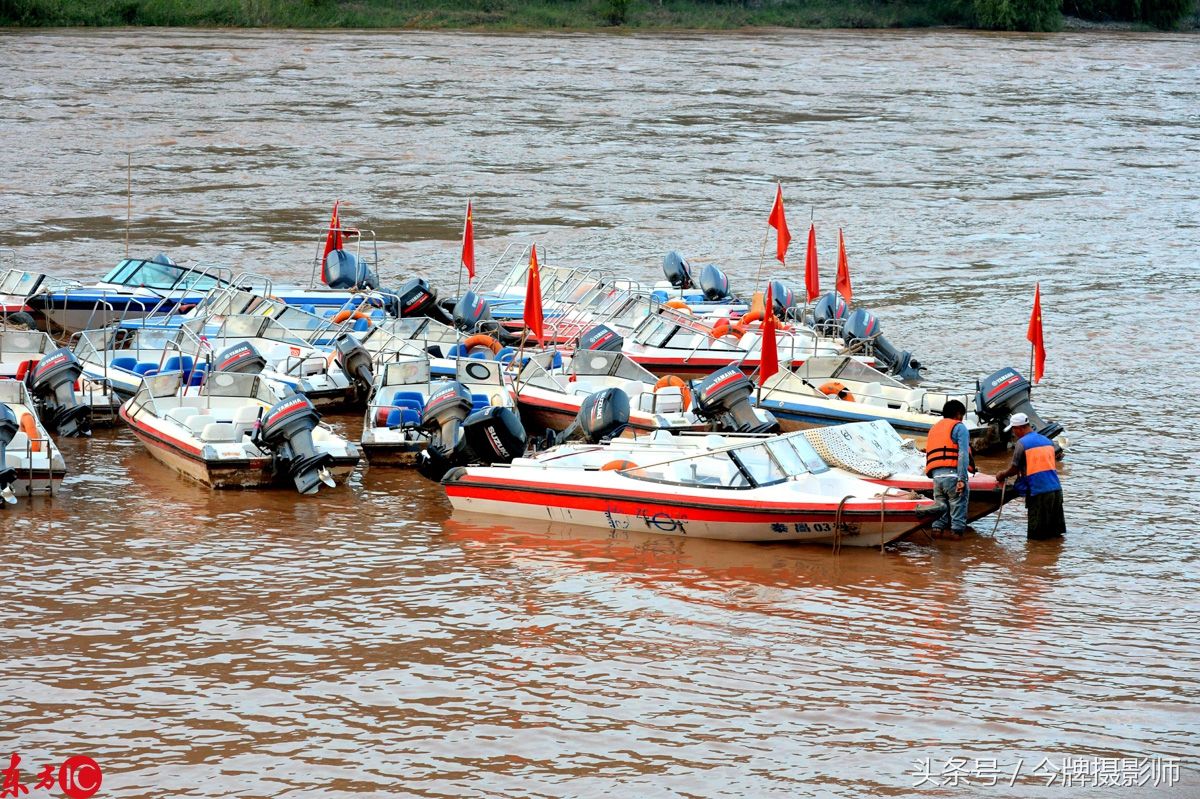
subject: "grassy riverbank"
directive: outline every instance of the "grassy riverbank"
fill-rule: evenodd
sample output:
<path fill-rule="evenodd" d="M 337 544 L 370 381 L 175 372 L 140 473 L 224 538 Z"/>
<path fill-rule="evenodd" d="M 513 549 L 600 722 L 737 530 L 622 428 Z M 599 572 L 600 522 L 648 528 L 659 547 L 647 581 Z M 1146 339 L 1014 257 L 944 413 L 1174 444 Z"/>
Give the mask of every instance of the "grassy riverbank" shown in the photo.
<path fill-rule="evenodd" d="M 1062 25 L 1062 11 L 1087 19 L 1126 21 L 1166 28 L 1194 24 L 1197 0 L 1064 0 L 983 0 L 731 0 L 708 2 L 697 0 L 566 0 L 562 2 L 511 0 L 241 0 L 0 0 L 0 26 L 210 26 L 305 28 L 383 28 L 497 30 L 589 30 L 615 27 L 655 30 L 725 30 L 756 27 L 828 28 L 897 28 L 946 26 L 1025 30 L 1056 30 Z"/>

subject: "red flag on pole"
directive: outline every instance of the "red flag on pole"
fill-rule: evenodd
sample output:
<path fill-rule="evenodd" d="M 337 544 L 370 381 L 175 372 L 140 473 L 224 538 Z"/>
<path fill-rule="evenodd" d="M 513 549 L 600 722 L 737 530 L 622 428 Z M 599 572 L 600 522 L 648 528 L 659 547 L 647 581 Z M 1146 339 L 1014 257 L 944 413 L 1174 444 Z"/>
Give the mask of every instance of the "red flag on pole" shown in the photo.
<path fill-rule="evenodd" d="M 472 208 L 472 204 L 469 200 L 465 221 L 462 244 L 462 249 L 461 262 L 466 268 L 469 280 L 473 280 L 475 273 L 475 266 L 473 232 Z"/>
<path fill-rule="evenodd" d="M 526 294 L 524 308 L 524 322 L 527 330 L 537 337 L 539 346 L 543 346 L 543 324 L 542 301 L 540 283 L 540 275 L 535 244 L 531 249 L 531 254 L 527 279 Z"/>
<path fill-rule="evenodd" d="M 331 252 L 336 249 L 342 249 L 343 245 L 343 240 L 338 211 L 340 200 L 336 200 L 333 209 L 330 221 L 323 253 L 321 267 L 321 279 L 323 283 L 327 283 L 326 270 L 326 260 Z"/>
<path fill-rule="evenodd" d="M 805 280 L 808 301 L 814 301 L 820 294 L 816 242 L 815 225 L 810 225 L 810 229 L 808 239 L 806 259 Z"/>
<path fill-rule="evenodd" d="M 1035 289 L 1035 297 L 1031 316 L 1027 331 L 1027 338 L 1032 344 L 1032 362 L 1033 380 L 1035 384 L 1039 382 L 1044 373 L 1045 354 L 1042 321 L 1042 316 L 1040 304 L 1040 282 Z"/>
<path fill-rule="evenodd" d="M 848 305 L 851 301 L 852 295 L 852 290 L 847 257 L 845 249 L 843 231 L 839 227 L 839 244 L 837 274 L 835 287 L 837 292 L 841 294 Z"/>
<path fill-rule="evenodd" d="M 768 221 L 769 225 L 777 230 L 777 258 L 781 263 L 785 263 L 785 255 L 791 239 L 790 233 L 787 226 L 782 195 L 781 184 L 777 184 L 777 194 Z"/>
<path fill-rule="evenodd" d="M 773 310 L 772 286 L 768 284 L 765 315 L 761 326 L 762 338 L 759 372 L 759 387 L 763 386 L 770 377 L 779 371 L 776 334 L 776 320 Z"/>

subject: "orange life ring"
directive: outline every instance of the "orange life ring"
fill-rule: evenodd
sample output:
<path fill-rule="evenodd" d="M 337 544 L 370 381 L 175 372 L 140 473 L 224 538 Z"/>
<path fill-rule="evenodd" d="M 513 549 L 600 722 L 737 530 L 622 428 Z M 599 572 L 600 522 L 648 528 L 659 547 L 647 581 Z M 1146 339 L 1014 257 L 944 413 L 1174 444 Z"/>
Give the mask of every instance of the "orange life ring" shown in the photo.
<path fill-rule="evenodd" d="M 331 321 L 335 324 L 339 324 L 350 319 L 366 319 L 370 326 L 372 322 L 368 314 L 358 311 L 353 311 L 345 309 L 338 312 L 333 316 Z"/>
<path fill-rule="evenodd" d="M 690 308 L 684 300 L 680 298 L 674 298 L 665 302 L 664 305 L 671 308 L 691 310 Z"/>
<path fill-rule="evenodd" d="M 616 459 L 606 463 L 599 469 L 602 471 L 617 471 L 635 468 L 638 466 L 635 462 L 625 459 Z"/>
<path fill-rule="evenodd" d="M 819 389 L 823 394 L 835 396 L 839 399 L 850 402 L 854 402 L 855 400 L 851 392 L 841 383 L 837 381 L 830 381 L 823 384 Z"/>
<path fill-rule="evenodd" d="M 658 379 L 653 389 L 653 393 L 657 393 L 661 388 L 674 387 L 681 389 L 683 408 L 685 411 L 691 407 L 692 397 L 690 389 L 685 381 L 680 377 L 673 375 L 668 375 Z"/>
<path fill-rule="evenodd" d="M 732 327 L 738 331 L 738 335 L 744 335 L 747 331 L 751 323 L 762 320 L 764 315 L 761 310 L 750 310 L 738 319 L 737 323 Z"/>
<path fill-rule="evenodd" d="M 731 327 L 728 318 L 722 318 L 717 320 L 713 325 L 711 334 L 714 339 L 718 339 L 729 334 Z"/>
<path fill-rule="evenodd" d="M 464 348 L 469 352 L 472 348 L 480 346 L 488 348 L 493 354 L 497 354 L 502 349 L 502 345 L 492 336 L 485 334 L 476 334 L 465 339 L 463 343 Z"/>
<path fill-rule="evenodd" d="M 31 452 L 41 452 L 42 448 L 42 440 L 33 417 L 31 413 L 24 413 L 21 417 L 19 425 L 22 432 L 25 432 L 30 441 Z"/>

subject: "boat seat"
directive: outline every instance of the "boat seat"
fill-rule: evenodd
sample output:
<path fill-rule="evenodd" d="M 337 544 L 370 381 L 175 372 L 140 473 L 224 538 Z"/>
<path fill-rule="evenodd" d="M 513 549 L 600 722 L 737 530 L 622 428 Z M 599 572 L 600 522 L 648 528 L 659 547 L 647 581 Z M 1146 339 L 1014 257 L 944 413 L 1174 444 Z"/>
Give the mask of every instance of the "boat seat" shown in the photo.
<path fill-rule="evenodd" d="M 10 459 L 15 456 L 17 463 L 21 463 L 28 453 L 30 445 L 30 438 L 24 431 L 18 431 L 13 437 L 6 447 L 7 454 Z"/>
<path fill-rule="evenodd" d="M 489 406 L 490 404 L 490 400 L 486 395 L 477 393 L 472 393 L 472 413 L 476 411 Z"/>
<path fill-rule="evenodd" d="M 303 361 L 300 371 L 301 376 L 310 376 L 325 373 L 327 370 L 327 363 L 323 357 L 317 356 L 310 356 Z"/>
<path fill-rule="evenodd" d="M 130 371 L 134 371 L 137 364 L 137 359 L 133 357 L 124 356 L 122 357 L 114 358 L 110 363 L 111 367 Z"/>
<path fill-rule="evenodd" d="M 472 352 L 467 356 L 469 359 L 482 360 L 491 360 L 491 355 L 490 351 L 483 351 L 477 350 Z"/>
<path fill-rule="evenodd" d="M 153 375 L 158 373 L 158 364 L 153 362 L 140 362 L 131 370 L 140 375 L 145 376 Z"/>
<path fill-rule="evenodd" d="M 299 309 L 309 314 L 316 315 L 316 309 L 314 305 L 310 304 L 300 304 Z"/>
<path fill-rule="evenodd" d="M 647 389 L 646 384 L 640 381 L 629 380 L 621 388 L 631 401 L 646 393 Z"/>
<path fill-rule="evenodd" d="M 668 386 L 658 390 L 655 394 L 657 398 L 656 408 L 657 412 L 662 414 L 679 413 L 683 410 L 682 390 L 676 386 Z"/>
<path fill-rule="evenodd" d="M 194 365 L 192 357 L 184 355 L 185 356 L 173 356 L 168 358 L 160 371 L 167 372 L 179 371 L 189 375 Z"/>
<path fill-rule="evenodd" d="M 240 437 L 236 432 L 236 427 L 233 423 L 225 422 L 212 422 L 204 426 L 200 434 L 201 441 L 237 441 Z"/>
<path fill-rule="evenodd" d="M 405 408 L 413 410 L 419 414 L 424 410 L 425 401 L 421 394 L 417 392 L 401 390 L 394 393 L 392 404 L 395 408 L 403 409 Z"/>
<path fill-rule="evenodd" d="M 174 422 L 184 427 L 188 427 L 187 419 L 200 414 L 199 409 L 191 407 L 182 406 L 169 409 L 165 414 L 165 418 Z"/>
<path fill-rule="evenodd" d="M 416 411 L 410 408 L 395 408 L 389 411 L 386 422 L 386 426 L 390 429 L 394 429 L 404 427 L 417 427 L 420 425 L 421 415 Z"/>
<path fill-rule="evenodd" d="M 191 417 L 187 420 L 187 426 L 191 432 L 199 436 L 207 426 L 216 422 L 215 417 L 207 414 L 198 414 Z"/>
<path fill-rule="evenodd" d="M 572 387 L 572 393 L 582 396 L 586 396 L 596 392 L 597 389 L 590 383 L 585 381 L 576 381 L 572 383 L 567 384 Z"/>
<path fill-rule="evenodd" d="M 495 360 L 502 363 L 507 363 L 511 362 L 518 352 L 512 347 L 506 347 L 501 348 L 495 355 Z"/>
<path fill-rule="evenodd" d="M 453 358 L 465 357 L 468 355 L 468 351 L 462 343 L 453 345 L 448 352 L 446 357 Z"/>
<path fill-rule="evenodd" d="M 240 438 L 247 433 L 252 433 L 259 418 L 259 409 L 255 406 L 247 405 L 238 408 L 234 415 L 233 422 L 235 438 Z"/>
<path fill-rule="evenodd" d="M 198 386 L 202 384 L 208 368 L 208 363 L 197 363 L 191 373 L 188 384 L 191 386 Z"/>
<path fill-rule="evenodd" d="M 207 409 L 209 402 L 209 398 L 198 396 L 184 396 L 179 399 L 179 407 L 203 408 Z"/>

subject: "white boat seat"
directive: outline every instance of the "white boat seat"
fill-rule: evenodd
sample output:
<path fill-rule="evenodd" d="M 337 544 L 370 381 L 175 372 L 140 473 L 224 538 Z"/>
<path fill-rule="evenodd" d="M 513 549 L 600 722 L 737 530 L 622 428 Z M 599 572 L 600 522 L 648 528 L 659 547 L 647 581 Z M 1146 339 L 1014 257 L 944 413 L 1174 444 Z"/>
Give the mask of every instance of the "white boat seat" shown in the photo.
<path fill-rule="evenodd" d="M 215 422 L 205 425 L 200 435 L 201 440 L 206 441 L 236 441 L 238 437 L 235 432 L 235 425 L 227 422 Z"/>
<path fill-rule="evenodd" d="M 636 397 L 636 407 L 640 410 L 646 412 L 653 413 L 655 409 L 655 395 L 649 392 L 645 392 Z"/>
<path fill-rule="evenodd" d="M 306 359 L 303 363 L 300 372 L 302 376 L 307 376 L 321 374 L 327 371 L 327 365 L 324 358 L 317 356 L 313 356 Z"/>
<path fill-rule="evenodd" d="M 585 381 L 575 381 L 577 382 L 567 384 L 572 387 L 573 394 L 584 396 L 594 393 L 596 390 L 592 384 Z"/>
<path fill-rule="evenodd" d="M 626 393 L 630 400 L 634 400 L 645 393 L 647 389 L 646 384 L 640 381 L 631 381 L 626 382 L 621 389 Z"/>
<path fill-rule="evenodd" d="M 185 426 L 194 434 L 199 436 L 207 425 L 213 424 L 216 420 L 212 415 L 202 414 L 190 417 L 187 421 Z"/>
<path fill-rule="evenodd" d="M 195 396 L 185 396 L 180 398 L 179 403 L 179 407 L 204 408 L 208 405 L 209 400 L 207 397 Z"/>
<path fill-rule="evenodd" d="M 30 442 L 28 435 L 22 431 L 18 431 L 7 445 L 6 449 L 10 456 L 16 453 L 21 460 L 26 456 Z"/>
<path fill-rule="evenodd" d="M 187 426 L 187 420 L 192 417 L 200 413 L 199 409 L 190 407 L 176 407 L 168 410 L 165 415 L 165 418 L 185 427 Z"/>
<path fill-rule="evenodd" d="M 682 390 L 676 386 L 668 386 L 660 389 L 655 393 L 657 397 L 656 410 L 658 413 L 665 414 L 678 413 L 683 410 Z"/>
<path fill-rule="evenodd" d="M 247 405 L 238 408 L 235 412 L 233 422 L 235 429 L 234 433 L 236 438 L 240 438 L 247 433 L 253 432 L 256 423 L 259 417 L 259 409 L 257 406 Z"/>

